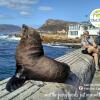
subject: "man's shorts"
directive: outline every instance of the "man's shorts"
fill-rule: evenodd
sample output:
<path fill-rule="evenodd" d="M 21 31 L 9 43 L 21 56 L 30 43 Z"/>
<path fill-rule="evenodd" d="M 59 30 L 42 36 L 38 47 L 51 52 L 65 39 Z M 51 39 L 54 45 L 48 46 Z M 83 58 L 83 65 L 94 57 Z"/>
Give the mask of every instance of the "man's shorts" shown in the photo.
<path fill-rule="evenodd" d="M 83 54 L 87 54 L 92 56 L 93 55 L 93 51 L 92 53 L 88 53 L 87 47 L 84 51 L 83 49 L 82 52 Z"/>

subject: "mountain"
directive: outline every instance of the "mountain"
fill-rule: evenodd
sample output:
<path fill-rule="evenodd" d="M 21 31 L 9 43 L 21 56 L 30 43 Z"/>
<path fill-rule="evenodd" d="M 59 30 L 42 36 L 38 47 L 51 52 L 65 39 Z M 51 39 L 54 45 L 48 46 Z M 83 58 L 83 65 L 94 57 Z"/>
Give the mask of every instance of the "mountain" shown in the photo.
<path fill-rule="evenodd" d="M 48 19 L 39 29 L 39 30 L 46 31 L 58 31 L 56 30 L 61 31 L 62 29 L 66 29 L 65 30 L 69 28 L 67 27 L 71 24 L 76 24 L 76 22 L 70 22 L 62 20 L 60 20 Z"/>
<path fill-rule="evenodd" d="M 0 32 L 17 32 L 21 30 L 21 28 L 20 27 L 16 25 L 4 24 L 0 24 Z"/>

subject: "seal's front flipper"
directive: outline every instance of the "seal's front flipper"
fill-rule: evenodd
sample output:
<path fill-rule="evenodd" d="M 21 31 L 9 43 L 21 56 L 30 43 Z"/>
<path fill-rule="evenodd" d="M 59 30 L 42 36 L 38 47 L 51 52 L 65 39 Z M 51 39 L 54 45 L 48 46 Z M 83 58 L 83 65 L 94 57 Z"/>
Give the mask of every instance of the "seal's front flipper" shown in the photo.
<path fill-rule="evenodd" d="M 11 92 L 17 89 L 22 86 L 25 82 L 25 79 L 19 77 L 19 78 L 15 76 L 13 76 L 8 82 L 6 86 L 7 91 Z"/>

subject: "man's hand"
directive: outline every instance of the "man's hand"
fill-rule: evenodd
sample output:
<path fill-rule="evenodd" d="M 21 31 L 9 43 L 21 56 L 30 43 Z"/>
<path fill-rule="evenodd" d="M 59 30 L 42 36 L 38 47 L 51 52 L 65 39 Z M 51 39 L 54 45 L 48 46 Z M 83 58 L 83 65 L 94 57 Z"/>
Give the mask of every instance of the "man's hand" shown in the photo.
<path fill-rule="evenodd" d="M 95 42 L 93 44 L 94 49 L 95 48 L 97 48 L 97 46 Z"/>

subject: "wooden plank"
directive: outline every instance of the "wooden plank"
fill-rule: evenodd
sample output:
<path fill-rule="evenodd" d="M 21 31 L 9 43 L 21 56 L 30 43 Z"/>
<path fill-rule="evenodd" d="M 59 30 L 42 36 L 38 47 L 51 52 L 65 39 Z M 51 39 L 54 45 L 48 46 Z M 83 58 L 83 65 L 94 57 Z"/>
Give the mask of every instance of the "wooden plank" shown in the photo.
<path fill-rule="evenodd" d="M 60 59 L 58 60 L 65 58 L 63 57 L 67 58 L 71 56 L 69 55 L 72 55 L 76 53 L 80 52 L 81 49 L 77 50 L 76 50 L 70 53 L 69 53 L 55 59 Z"/>
<path fill-rule="evenodd" d="M 73 86 L 67 84 L 59 83 L 60 84 L 57 83 L 47 82 L 47 85 L 46 85 L 38 90 L 38 91 L 26 98 L 25 100 L 69 100 L 70 99 L 63 99 L 59 98 L 59 99 L 58 98 L 54 96 L 52 98 L 52 93 L 53 95 L 56 94 L 60 93 L 59 94 L 61 93 L 62 94 L 66 94 L 66 92 L 72 90 L 71 88 L 73 88 Z M 51 94 L 51 96 L 45 96 L 48 95 Z M 64 92 L 64 90 L 65 90 L 65 91 Z"/>
<path fill-rule="evenodd" d="M 78 60 L 81 58 L 77 58 L 76 59 L 72 59 L 72 61 L 68 62 L 69 61 L 64 62 L 69 64 L 67 65 L 71 65 L 70 66 Z"/>
<path fill-rule="evenodd" d="M 11 100 L 23 100 L 27 97 L 28 97 L 33 94 L 41 88 L 35 85 L 31 87 L 22 93 L 21 93 L 17 96 Z"/>
<path fill-rule="evenodd" d="M 0 90 L 1 92 L 4 88 L 5 90 L 6 84 L 5 82 L 4 84 L 0 85 Z"/>
<path fill-rule="evenodd" d="M 64 62 L 70 63 L 71 61 L 76 60 L 77 57 L 78 59 L 78 54 L 74 56 L 69 59 L 65 59 Z"/>
<path fill-rule="evenodd" d="M 33 84 L 29 82 L 30 83 L 25 84 L 25 85 L 18 89 L 13 92 L 9 93 L 10 94 L 3 96 L 5 97 L 0 98 L 0 100 L 9 100 L 15 97 L 20 94 L 20 93 L 25 91 L 29 88 L 33 86 Z"/>
<path fill-rule="evenodd" d="M 2 86 L 0 86 L 2 89 L 1 91 L 0 89 L 0 98 L 10 93 L 10 92 L 7 91 L 6 88 L 6 83 L 2 84 L 5 85 L 4 87 Z M 23 84 L 25 85 L 29 82 L 27 81 Z"/>
<path fill-rule="evenodd" d="M 5 84 L 3 83 L 7 83 L 7 81 L 11 78 L 7 78 L 7 79 L 0 81 L 0 85 Z"/>
<path fill-rule="evenodd" d="M 80 54 L 78 54 L 76 55 L 71 57 L 71 59 L 66 59 L 65 58 L 64 63 L 68 63 L 66 64 L 71 65 L 71 63 L 73 63 L 80 58 L 79 57 Z"/>
<path fill-rule="evenodd" d="M 91 85 L 90 85 L 90 96 L 87 98 L 87 100 L 100 100 L 100 95 L 98 93 L 100 93 L 100 71 L 95 72 L 95 74 L 93 79 Z M 91 96 L 92 95 L 94 94 L 98 96 Z M 95 89 L 93 89 L 94 87 Z M 94 85 L 93 85 L 94 84 Z M 98 95 L 97 94 L 98 94 Z"/>
<path fill-rule="evenodd" d="M 92 64 L 91 63 L 89 59 L 91 58 L 91 62 L 93 58 L 93 57 L 90 56 L 85 54 L 81 54 L 80 57 L 82 59 L 88 63 L 88 64 Z"/>
<path fill-rule="evenodd" d="M 2 91 L 0 91 L 0 100 L 1 100 L 1 98 L 6 96 L 6 95 L 10 93 L 5 89 Z"/>
<path fill-rule="evenodd" d="M 68 54 L 66 54 L 60 57 L 56 58 L 56 60 L 59 60 L 67 58 L 73 55 L 74 54 L 78 53 L 81 49 L 77 50 L 76 50 Z"/>
<path fill-rule="evenodd" d="M 67 57 L 67 56 L 63 59 L 61 59 L 63 63 L 65 59 L 71 59 L 73 57 L 78 55 L 80 53 L 76 52 L 71 55 Z"/>
<path fill-rule="evenodd" d="M 0 91 L 0 98 L 10 93 L 10 92 L 9 92 L 6 90 L 6 86 L 5 87 L 2 87 L 3 89 Z M 25 84 L 24 85 L 27 84 L 28 82 L 25 82 Z M 6 85 L 6 84 L 5 84 Z"/>
<path fill-rule="evenodd" d="M 78 53 L 74 53 L 73 55 L 70 55 L 70 57 L 68 57 L 58 60 L 58 61 L 62 62 L 66 62 L 66 60 L 70 60 L 70 62 L 72 58 L 73 59 L 75 57 L 77 57 Z"/>
<path fill-rule="evenodd" d="M 58 60 L 58 61 L 62 62 L 66 62 L 64 61 L 67 60 L 71 58 L 76 56 L 77 54 L 76 52 L 75 54 L 71 55 L 68 57 L 66 57 L 62 59 Z"/>
<path fill-rule="evenodd" d="M 71 69 L 73 73 L 73 70 L 76 76 L 77 74 L 77 77 L 81 77 L 79 76 L 83 74 L 85 75 L 85 72 L 83 71 L 88 71 L 88 67 L 87 64 L 88 64 L 85 60 L 84 62 L 81 58 L 75 62 L 71 65 Z M 86 69 L 84 70 L 81 69 Z M 86 66 L 87 66 L 87 67 L 86 68 Z M 77 71 L 77 69 L 78 69 L 78 70 Z M 79 74 L 79 72 L 80 72 L 80 73 Z"/>

